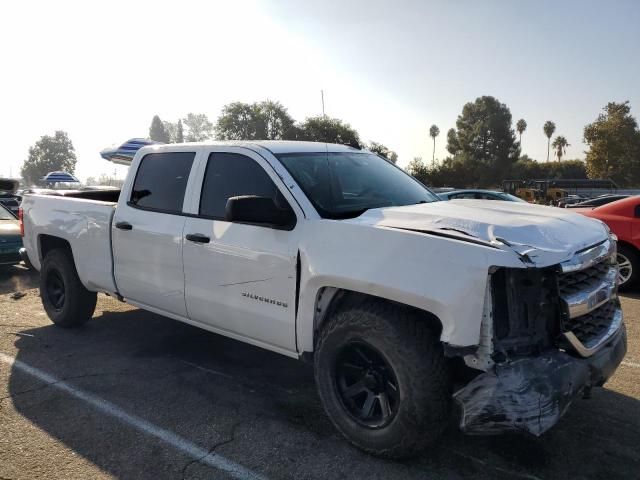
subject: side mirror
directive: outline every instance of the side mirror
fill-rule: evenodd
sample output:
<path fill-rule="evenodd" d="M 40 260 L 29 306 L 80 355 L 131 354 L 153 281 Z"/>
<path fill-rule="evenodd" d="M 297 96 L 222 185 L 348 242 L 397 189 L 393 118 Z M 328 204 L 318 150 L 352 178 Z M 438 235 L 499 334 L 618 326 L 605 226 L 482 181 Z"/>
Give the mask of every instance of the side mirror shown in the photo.
<path fill-rule="evenodd" d="M 295 225 L 296 218 L 294 213 L 290 206 L 283 201 L 284 205 L 279 206 L 273 198 L 257 196 L 238 196 L 230 197 L 227 201 L 225 211 L 225 220 L 231 222 L 254 224 L 267 226 L 273 228 L 285 230 L 291 230 Z"/>

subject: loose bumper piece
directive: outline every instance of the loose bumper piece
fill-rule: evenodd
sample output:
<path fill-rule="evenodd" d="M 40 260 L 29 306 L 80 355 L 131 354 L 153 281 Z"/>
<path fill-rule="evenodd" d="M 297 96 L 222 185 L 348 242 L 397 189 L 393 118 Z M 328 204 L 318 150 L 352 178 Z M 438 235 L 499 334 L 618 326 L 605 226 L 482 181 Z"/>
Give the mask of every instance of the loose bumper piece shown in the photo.
<path fill-rule="evenodd" d="M 495 365 L 492 369 L 480 375 L 453 395 L 462 408 L 460 427 L 466 434 L 496 434 L 508 431 L 524 431 L 539 436 L 557 423 L 575 397 L 588 387 L 602 386 L 618 367 L 626 352 L 626 330 L 622 322 L 619 329 L 599 351 L 588 358 L 580 358 L 560 350 L 552 350 L 544 354 Z"/>

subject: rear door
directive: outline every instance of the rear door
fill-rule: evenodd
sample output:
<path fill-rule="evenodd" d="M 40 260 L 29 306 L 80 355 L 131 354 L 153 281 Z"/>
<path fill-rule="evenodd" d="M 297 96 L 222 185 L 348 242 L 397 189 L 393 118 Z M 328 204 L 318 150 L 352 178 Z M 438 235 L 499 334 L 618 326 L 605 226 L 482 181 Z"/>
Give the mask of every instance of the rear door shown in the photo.
<path fill-rule="evenodd" d="M 112 226 L 115 280 L 119 291 L 128 301 L 186 318 L 186 310 L 184 298 L 184 279 L 182 257 L 183 231 L 186 218 L 183 214 L 183 205 L 196 152 L 192 151 L 148 153 L 139 160 L 135 178 L 130 188 L 125 188 L 116 210 Z"/>
<path fill-rule="evenodd" d="M 302 213 L 291 196 L 266 160 L 253 151 L 236 147 L 215 147 L 202 154 L 202 189 L 194 197 L 191 215 L 186 221 L 184 235 L 201 241 L 185 240 L 183 252 L 187 309 L 190 319 L 248 341 L 277 350 L 295 352 L 295 314 L 298 235 Z M 226 222 L 225 207 L 228 198 L 239 195 L 280 196 L 282 201 L 287 201 L 296 214 L 298 221 L 293 230 L 279 230 L 265 226 Z"/>

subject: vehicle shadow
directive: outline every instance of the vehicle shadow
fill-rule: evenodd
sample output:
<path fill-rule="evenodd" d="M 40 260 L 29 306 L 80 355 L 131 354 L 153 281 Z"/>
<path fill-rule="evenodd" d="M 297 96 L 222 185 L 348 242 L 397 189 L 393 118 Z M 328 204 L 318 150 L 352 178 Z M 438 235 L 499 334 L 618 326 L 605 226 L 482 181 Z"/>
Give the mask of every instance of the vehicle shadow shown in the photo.
<path fill-rule="evenodd" d="M 0 267 L 0 295 L 22 291 L 29 289 L 36 288 L 38 285 L 39 275 L 37 271 L 27 269 L 23 264 L 4 267 Z"/>
<path fill-rule="evenodd" d="M 50 326 L 24 330 L 15 343 L 19 361 L 91 393 L 148 422 L 172 432 L 207 450 L 220 444 L 214 451 L 274 478 L 453 478 L 629 478 L 640 472 L 640 401 L 607 389 L 596 389 L 591 400 L 578 400 L 557 426 L 541 438 L 519 435 L 465 437 L 452 426 L 440 442 L 419 458 L 404 462 L 392 462 L 375 459 L 349 446 L 336 432 L 324 413 L 315 389 L 312 368 L 307 364 L 140 310 L 101 313 L 80 330 L 65 330 Z M 109 474 L 122 478 L 173 478 L 186 476 L 189 469 L 197 468 L 193 461 L 163 444 L 61 392 L 41 385 L 14 365 L 10 375 L 9 390 L 15 409 L 33 424 Z"/>
<path fill-rule="evenodd" d="M 619 294 L 622 297 L 633 299 L 640 299 L 640 292 L 636 290 L 637 291 L 627 291 Z"/>

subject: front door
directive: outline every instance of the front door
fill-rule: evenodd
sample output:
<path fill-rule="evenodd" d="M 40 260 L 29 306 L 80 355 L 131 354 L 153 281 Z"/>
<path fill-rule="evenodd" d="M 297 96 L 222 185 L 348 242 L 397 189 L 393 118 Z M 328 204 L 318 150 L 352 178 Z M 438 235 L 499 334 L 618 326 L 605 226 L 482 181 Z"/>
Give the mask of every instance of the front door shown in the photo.
<path fill-rule="evenodd" d="M 243 195 L 269 196 L 287 201 L 279 189 L 280 179 L 272 171 L 263 158 L 249 150 L 229 147 L 219 147 L 208 154 L 203 184 L 196 215 L 187 218 L 184 231 L 185 235 L 183 254 L 185 278 L 185 295 L 188 314 L 191 320 L 202 323 L 249 341 L 295 352 L 295 308 L 296 294 L 297 226 L 288 231 L 263 226 L 225 222 L 225 208 L 228 197 Z"/>

